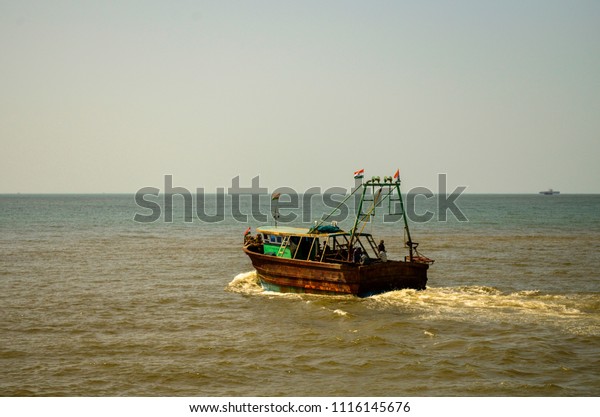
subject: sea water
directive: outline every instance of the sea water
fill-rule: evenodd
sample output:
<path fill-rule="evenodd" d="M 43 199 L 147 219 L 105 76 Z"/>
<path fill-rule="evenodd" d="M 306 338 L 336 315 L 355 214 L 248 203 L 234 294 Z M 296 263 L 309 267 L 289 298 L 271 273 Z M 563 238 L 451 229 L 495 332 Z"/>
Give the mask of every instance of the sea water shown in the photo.
<path fill-rule="evenodd" d="M 468 221 L 460 221 L 450 212 L 443 216 L 435 199 L 417 199 L 416 214 L 433 213 L 431 221 L 411 224 L 412 238 L 424 255 L 434 259 L 426 291 L 401 290 L 366 298 L 271 293 L 261 290 L 249 259 L 241 252 L 243 231 L 261 225 L 250 217 L 245 223 L 235 219 L 228 207 L 223 222 L 207 223 L 185 213 L 181 199 L 175 197 L 173 221 L 134 222 L 134 215 L 149 212 L 136 204 L 133 195 L 2 195 L 0 205 L 0 396 L 599 396 L 600 391 L 600 195 L 462 195 L 456 203 Z M 390 259 L 405 256 L 403 223 L 388 224 L 376 219 L 364 228 L 385 241 Z M 316 203 L 308 218 L 319 218 L 325 208 Z M 269 199 L 260 202 L 264 213 L 270 215 Z M 244 213 L 251 213 L 250 202 L 242 200 Z"/>

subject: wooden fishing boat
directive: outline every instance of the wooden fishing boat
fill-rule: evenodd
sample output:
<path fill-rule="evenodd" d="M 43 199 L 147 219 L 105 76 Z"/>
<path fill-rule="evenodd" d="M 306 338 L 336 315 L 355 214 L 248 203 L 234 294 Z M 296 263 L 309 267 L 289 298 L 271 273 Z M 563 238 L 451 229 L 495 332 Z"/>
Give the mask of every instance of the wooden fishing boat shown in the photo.
<path fill-rule="evenodd" d="M 417 250 L 418 243 L 412 241 L 400 191 L 400 182 L 398 178 L 385 177 L 383 182 L 376 176 L 354 190 L 340 205 L 357 192 L 362 191 L 354 225 L 350 231 L 341 230 L 334 221 L 330 224 L 324 223 L 334 212 L 309 229 L 276 225 L 259 227 L 254 236 L 246 231 L 243 250 L 250 258 L 262 286 L 268 291 L 326 294 L 350 294 L 363 297 L 389 291 L 408 288 L 422 290 L 426 288 L 428 267 L 434 261 L 421 255 Z M 377 245 L 371 233 L 363 233 L 364 226 L 374 212 L 387 198 L 391 209 L 393 201 L 399 203 L 401 213 L 395 213 L 403 217 L 408 254 L 401 260 L 388 259 L 383 240 Z M 372 207 L 363 214 L 364 202 L 372 201 Z"/>

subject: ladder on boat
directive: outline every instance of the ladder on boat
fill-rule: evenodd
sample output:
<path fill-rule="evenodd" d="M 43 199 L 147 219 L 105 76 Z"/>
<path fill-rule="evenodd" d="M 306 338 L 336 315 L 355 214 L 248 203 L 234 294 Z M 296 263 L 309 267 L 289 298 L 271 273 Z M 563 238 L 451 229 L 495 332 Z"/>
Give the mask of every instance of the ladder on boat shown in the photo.
<path fill-rule="evenodd" d="M 287 235 L 283 237 L 281 245 L 277 253 L 277 257 L 282 257 L 285 252 L 285 248 L 286 249 L 288 245 L 290 240 L 290 236 Z"/>

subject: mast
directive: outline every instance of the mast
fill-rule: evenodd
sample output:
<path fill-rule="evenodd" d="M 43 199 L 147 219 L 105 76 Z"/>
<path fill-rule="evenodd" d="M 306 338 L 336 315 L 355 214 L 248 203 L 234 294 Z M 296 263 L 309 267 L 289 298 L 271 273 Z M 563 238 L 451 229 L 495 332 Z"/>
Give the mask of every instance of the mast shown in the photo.
<path fill-rule="evenodd" d="M 385 177 L 382 183 L 379 177 L 372 177 L 372 179 L 360 185 L 362 191 L 354 224 L 351 230 L 351 234 L 349 244 L 349 250 L 353 245 L 359 232 L 358 229 L 361 223 L 369 221 L 370 217 L 374 214 L 377 205 L 387 199 L 389 199 L 388 213 L 391 211 L 391 201 L 398 201 L 400 205 L 400 213 L 394 213 L 402 216 L 407 239 L 404 243 L 409 249 L 409 258 L 412 263 L 414 256 L 414 250 L 418 244 L 412 241 L 404 204 L 400 188 L 400 181 L 399 177 L 394 179 L 391 177 Z M 369 211 L 365 213 L 362 212 L 368 186 L 373 190 L 373 205 Z M 381 198 L 382 190 L 387 188 L 387 193 Z M 394 191 L 397 195 L 397 198 L 393 198 Z M 375 192 L 376 186 L 381 188 Z M 349 260 L 351 255 L 349 252 Z"/>
<path fill-rule="evenodd" d="M 348 262 L 352 259 L 353 255 L 352 250 L 355 240 L 356 232 L 358 226 L 361 222 L 360 218 L 362 214 L 362 209 L 365 196 L 367 188 L 364 183 L 360 183 L 360 187 L 362 187 L 362 191 L 358 207 L 356 213 L 356 217 L 353 226 L 351 230 L 351 234 L 348 246 Z M 366 214 L 363 218 L 363 222 L 366 216 Z"/>
<path fill-rule="evenodd" d="M 407 218 L 404 206 L 403 200 L 400 189 L 400 179 L 398 178 L 396 182 L 396 188 L 403 218 L 405 231 L 406 231 L 407 241 L 405 242 L 409 249 L 409 258 L 412 263 L 413 260 L 413 251 L 417 244 L 413 244 L 411 236 Z"/>

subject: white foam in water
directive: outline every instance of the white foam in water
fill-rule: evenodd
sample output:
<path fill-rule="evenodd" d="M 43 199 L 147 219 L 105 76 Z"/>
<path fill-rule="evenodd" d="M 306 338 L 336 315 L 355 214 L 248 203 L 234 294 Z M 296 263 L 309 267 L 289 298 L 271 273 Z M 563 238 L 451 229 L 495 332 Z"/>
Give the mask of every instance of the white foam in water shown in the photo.
<path fill-rule="evenodd" d="M 236 275 L 232 281 L 227 285 L 226 289 L 233 292 L 249 295 L 265 295 L 273 298 L 273 296 L 287 298 L 301 298 L 301 294 L 269 291 L 265 290 L 260 284 L 256 271 L 243 272 Z"/>
<path fill-rule="evenodd" d="M 572 319 L 584 318 L 588 316 L 578 308 L 578 301 L 569 296 L 544 294 L 538 291 L 523 291 L 512 293 L 506 293 L 494 287 L 468 286 L 465 287 L 429 287 L 424 291 L 405 290 L 389 292 L 371 297 L 371 301 L 378 306 L 388 308 L 398 308 L 408 311 L 420 312 L 424 318 L 445 317 L 449 319 L 472 322 L 499 321 L 536 322 L 542 320 L 550 324 L 572 329 Z M 597 333 L 597 327 L 593 325 L 587 327 L 591 335 Z"/>
<path fill-rule="evenodd" d="M 232 281 L 227 285 L 227 289 L 231 291 L 240 293 L 249 294 L 255 293 L 262 292 L 262 288 L 259 283 L 256 271 L 252 271 L 244 272 L 237 274 Z"/>
<path fill-rule="evenodd" d="M 507 293 L 493 287 L 481 286 L 463 286 L 459 287 L 429 287 L 424 292 L 410 289 L 389 292 L 373 296 L 365 301 L 375 308 L 389 308 L 415 312 L 427 319 L 439 317 L 455 320 L 473 322 L 495 322 L 508 320 L 523 323 L 544 320 L 550 325 L 557 325 L 575 333 L 597 334 L 600 330 L 597 323 L 587 324 L 584 332 L 580 323 L 575 324 L 569 319 L 585 318 L 586 314 L 579 309 L 577 304 L 569 296 L 544 294 L 536 290 L 531 290 Z M 288 293 L 280 293 L 264 291 L 259 282 L 256 271 L 240 272 L 227 286 L 228 291 L 249 295 L 261 295 L 298 298 L 310 303 L 305 297 L 321 297 Z M 340 317 L 348 317 L 348 312 L 341 309 L 336 309 L 331 312 Z M 324 296 L 333 299 L 336 296 Z M 430 336 L 429 331 L 424 334 Z"/>

